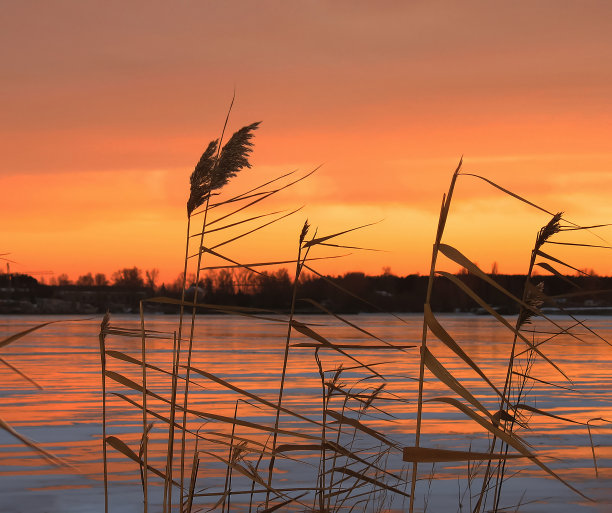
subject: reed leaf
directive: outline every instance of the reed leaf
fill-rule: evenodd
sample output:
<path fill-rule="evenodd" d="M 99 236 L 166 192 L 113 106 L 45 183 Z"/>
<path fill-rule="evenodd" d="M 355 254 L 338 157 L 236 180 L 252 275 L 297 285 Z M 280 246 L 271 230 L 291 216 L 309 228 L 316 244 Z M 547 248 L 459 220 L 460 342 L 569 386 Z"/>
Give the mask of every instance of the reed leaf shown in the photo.
<path fill-rule="evenodd" d="M 64 322 L 75 322 L 91 320 L 94 318 L 83 318 L 85 319 L 80 319 L 58 320 L 45 322 L 9 336 L 0 341 L 0 348 L 4 347 L 16 341 L 30 333 L 45 327 L 52 324 Z"/>
<path fill-rule="evenodd" d="M 359 421 L 341 414 L 333 410 L 327 409 L 324 412 L 339 423 L 347 424 L 360 431 L 378 440 L 389 447 L 398 448 L 398 444 L 390 440 L 378 431 L 368 427 Z"/>
<path fill-rule="evenodd" d="M 335 467 L 333 471 L 342 473 L 359 480 L 397 494 L 407 497 L 411 495 L 398 488 L 390 485 L 382 481 L 370 477 L 363 473 L 359 473 L 345 466 L 343 467 Z"/>
<path fill-rule="evenodd" d="M 519 331 L 500 315 L 474 292 L 461 280 L 449 273 L 442 271 L 435 271 L 440 275 L 445 277 L 454 283 L 465 292 L 481 306 L 491 315 L 496 318 L 499 322 L 505 326 L 526 344 L 530 349 L 534 351 L 556 370 L 566 379 L 571 382 L 570 378 L 551 360 L 546 356 Z"/>
<path fill-rule="evenodd" d="M 273 403 L 255 394 L 234 385 L 221 378 L 201 369 L 193 367 L 189 368 L 194 372 L 224 387 L 276 410 L 278 409 L 283 412 L 312 424 L 321 426 L 321 423 L 312 419 L 311 419 L 291 410 Z"/>
<path fill-rule="evenodd" d="M 342 235 L 380 223 L 381 221 L 370 223 L 359 226 L 339 232 L 329 235 L 321 237 L 311 239 L 311 240 L 304 243 L 302 247 L 307 248 L 313 246 L 318 245 L 326 241 L 339 236 Z"/>
<path fill-rule="evenodd" d="M 472 393 L 468 390 L 437 360 L 426 346 L 421 347 L 422 356 L 425 366 L 443 383 L 478 409 L 488 417 L 491 419 L 492 415 Z"/>
<path fill-rule="evenodd" d="M 455 399 L 446 397 L 439 397 L 426 400 L 428 403 L 433 401 L 446 403 L 451 405 L 479 424 L 491 433 L 519 452 L 524 456 L 530 459 L 543 470 L 570 489 L 582 497 L 590 501 L 594 501 L 567 482 L 541 461 L 526 447 L 524 443 L 519 440 L 516 434 L 503 431 L 489 422 L 467 407 Z"/>
<path fill-rule="evenodd" d="M 438 321 L 431 309 L 430 304 L 424 304 L 424 318 L 430 331 L 442 342 L 458 356 L 478 374 L 495 392 L 498 396 L 502 397 L 502 394 L 475 362 L 467 354 L 443 327 Z"/>
<path fill-rule="evenodd" d="M 572 286 L 578 289 L 582 288 L 572 280 L 567 277 L 561 273 L 556 269 L 549 264 L 545 262 L 539 262 L 534 265 L 541 267 L 557 277 L 561 279 Z"/>
<path fill-rule="evenodd" d="M 0 417 L 0 427 L 19 440 L 25 445 L 37 452 L 49 462 L 54 465 L 66 467 L 71 465 L 43 448 L 37 443 L 21 434 L 17 431 L 9 424 Z"/>
<path fill-rule="evenodd" d="M 569 264 L 540 250 L 539 250 L 535 252 L 537 255 L 552 261 L 558 263 L 575 271 L 580 274 L 584 275 L 585 276 L 589 276 L 588 274 L 581 270 Z"/>
<path fill-rule="evenodd" d="M 106 443 L 122 454 L 140 465 L 144 467 L 144 461 L 131 449 L 123 441 L 118 438 L 114 436 L 108 436 L 106 439 Z M 147 465 L 148 470 L 162 479 L 165 480 L 167 479 L 165 474 L 154 467 L 150 465 Z M 173 480 L 172 482 L 175 486 L 180 487 L 179 483 Z"/>
<path fill-rule="evenodd" d="M 420 447 L 405 447 L 403 450 L 403 461 L 409 462 L 428 463 L 447 462 L 470 461 L 498 459 L 519 459 L 527 456 L 520 454 L 497 454 L 486 452 L 463 451 Z"/>
<path fill-rule="evenodd" d="M 327 339 L 299 321 L 293 320 L 291 326 L 300 333 L 310 338 L 331 349 L 333 349 L 367 369 L 373 374 L 384 380 L 384 376 L 383 376 L 369 366 L 361 362 L 357 359 L 350 355 L 341 348 L 327 340 Z"/>
<path fill-rule="evenodd" d="M 43 390 L 43 387 L 16 367 L 3 358 L 0 357 L 0 362 L 19 375 L 40 390 Z"/>

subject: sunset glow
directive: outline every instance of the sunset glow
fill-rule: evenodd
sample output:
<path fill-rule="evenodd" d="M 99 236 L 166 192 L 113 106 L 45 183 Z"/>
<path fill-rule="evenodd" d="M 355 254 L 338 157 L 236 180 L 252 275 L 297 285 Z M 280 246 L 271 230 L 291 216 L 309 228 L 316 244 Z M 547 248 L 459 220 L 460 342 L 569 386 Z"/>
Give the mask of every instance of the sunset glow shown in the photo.
<path fill-rule="evenodd" d="M 226 189 L 237 193 L 295 168 L 304 174 L 322 164 L 312 177 L 266 203 L 258 213 L 305 206 L 300 212 L 267 231 L 228 247 L 227 253 L 240 261 L 292 259 L 305 218 L 323 234 L 378 221 L 376 225 L 348 235 L 339 242 L 383 251 L 359 252 L 317 266 L 332 275 L 355 270 L 377 275 L 387 266 L 396 274 L 427 273 L 441 198 L 462 155 L 465 172 L 480 174 L 554 212 L 564 210 L 567 218 L 582 225 L 612 222 L 612 150 L 610 143 L 612 70 L 610 66 L 612 5 L 602 2 L 517 2 L 511 4 L 440 2 L 315 2 L 205 2 L 180 6 L 154 2 L 107 3 L 91 2 L 17 2 L 4 5 L 2 26 L 3 76 L 0 182 L 0 253 L 10 253 L 11 271 L 67 273 L 73 279 L 86 272 L 111 274 L 121 267 L 159 268 L 161 281 L 172 282 L 182 269 L 189 174 L 209 141 L 219 136 L 234 89 L 237 94 L 228 131 L 262 119 L 252 158 L 253 169 L 243 171 Z M 525 273 L 534 236 L 550 217 L 513 200 L 473 177 L 460 177 L 445 238 L 488 271 L 496 261 L 501 273 Z M 609 250 L 592 251 L 578 261 L 601 274 L 612 274 Z M 587 233 L 580 241 L 600 245 L 602 240 Z M 596 233 L 612 241 L 612 229 L 604 228 Z M 572 263 L 574 253 L 569 249 L 558 252 Z"/>

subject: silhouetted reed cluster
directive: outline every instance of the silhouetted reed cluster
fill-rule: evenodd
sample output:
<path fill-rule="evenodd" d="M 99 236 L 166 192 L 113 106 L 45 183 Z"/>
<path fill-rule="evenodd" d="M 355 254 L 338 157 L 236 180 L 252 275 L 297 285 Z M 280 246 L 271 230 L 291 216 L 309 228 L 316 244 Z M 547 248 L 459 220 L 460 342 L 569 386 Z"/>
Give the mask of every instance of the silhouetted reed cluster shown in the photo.
<path fill-rule="evenodd" d="M 256 237 L 259 231 L 298 212 L 260 212 L 260 202 L 296 185 L 311 174 L 287 173 L 232 197 L 223 197 L 223 185 L 249 165 L 253 134 L 259 122 L 242 127 L 223 145 L 224 133 L 206 147 L 191 176 L 187 213 L 186 242 L 180 297 L 157 297 L 140 302 L 140 328 L 118 326 L 107 313 L 99 334 L 102 376 L 104 481 L 107 512 L 112 489 L 108 469 L 117 455 L 133 461 L 141 476 L 144 511 L 259 511 L 297 511 L 316 512 L 417 510 L 418 481 L 428 480 L 430 493 L 436 478 L 435 472 L 422 472 L 423 464 L 453 465 L 470 499 L 470 512 L 499 511 L 511 461 L 533 466 L 589 501 L 585 494 L 561 476 L 528 442 L 528 429 L 531 418 L 563 420 L 581 426 L 590 435 L 590 426 L 605 419 L 561 418 L 530 403 L 530 392 L 542 383 L 567 391 L 572 380 L 561 366 L 546 355 L 548 344 L 562 336 L 582 342 L 582 333 L 598 336 L 568 309 L 568 301 L 586 297 L 591 281 L 566 277 L 566 269 L 579 270 L 555 256 L 548 246 L 561 232 L 586 230 L 557 213 L 549 212 L 485 178 L 456 169 L 441 207 L 428 276 L 401 279 L 388 275 L 369 278 L 355 273 L 336 280 L 317 271 L 316 261 L 339 256 L 328 252 L 356 248 L 342 238 L 366 226 L 352 227 L 337 233 L 322 235 L 306 221 L 295 235 L 295 254 L 257 263 L 231 253 L 231 243 L 244 237 Z M 550 221 L 536 234 L 534 246 L 525 256 L 528 273 L 520 279 L 485 272 L 458 248 L 443 242 L 457 180 L 482 179 L 497 190 L 550 215 Z M 207 311 L 281 326 L 286 334 L 278 346 L 283 355 L 278 382 L 270 385 L 274 392 L 263 392 L 239 377 L 219 376 L 193 363 L 194 348 L 206 348 L 206 339 L 198 336 Z M 499 376 L 489 375 L 436 314 L 459 304 L 488 315 L 507 332 L 509 343 L 508 365 Z M 396 309 L 387 300 L 389 287 L 400 296 L 407 282 L 411 306 L 417 297 L 424 315 L 421 346 L 391 343 L 338 311 L 380 311 Z M 441 404 L 455 412 L 488 442 L 487 450 L 473 450 L 469 439 L 463 448 L 428 447 L 424 442 L 429 403 Z M 288 370 L 289 356 L 296 351 L 308 351 L 312 359 L 311 374 L 320 384 L 320 410 L 302 411 L 286 396 L 292 377 Z M 388 388 L 391 370 L 383 364 L 389 354 L 416 362 L 419 370 L 415 395 L 397 394 Z M 136 411 L 142 420 L 137 442 L 107 431 L 112 414 L 120 408 Z M 177 313 L 176 330 L 167 333 L 148 329 L 145 305 L 160 305 Z M 414 444 L 405 446 L 393 438 L 397 407 L 414 415 L 404 427 L 414 433 Z M 232 411 L 197 401 L 201 387 L 233 396 Z M 336 339 L 326 327 L 324 317 L 317 323 L 303 319 L 303 312 L 317 312 L 355 334 L 348 340 Z M 473 379 L 465 382 L 433 352 L 442 344 Z M 150 361 L 150 348 L 160 340 L 172 348 L 165 362 Z M 140 341 L 138 355 L 117 349 L 125 337 Z M 543 364 L 557 375 L 554 383 L 541 381 L 534 371 Z M 433 379 L 448 390 L 448 396 L 432 397 L 426 390 Z M 566 314 L 570 327 L 543 311 L 547 304 Z M 494 407 L 473 390 L 483 386 L 496 400 Z M 379 361 L 361 357 L 364 347 L 381 355 Z M 444 270 L 449 263 L 465 270 L 459 275 Z M 513 320 L 499 313 L 500 305 L 517 316 Z M 264 290 L 274 296 L 274 302 L 257 295 Z M 535 276 L 536 267 L 547 271 L 549 276 Z M 280 266 L 293 266 L 292 272 L 273 270 Z M 592 446 L 594 465 L 597 469 L 596 449 Z M 254 301 L 234 301 L 241 295 Z M 0 348 L 16 339 L 8 337 Z"/>

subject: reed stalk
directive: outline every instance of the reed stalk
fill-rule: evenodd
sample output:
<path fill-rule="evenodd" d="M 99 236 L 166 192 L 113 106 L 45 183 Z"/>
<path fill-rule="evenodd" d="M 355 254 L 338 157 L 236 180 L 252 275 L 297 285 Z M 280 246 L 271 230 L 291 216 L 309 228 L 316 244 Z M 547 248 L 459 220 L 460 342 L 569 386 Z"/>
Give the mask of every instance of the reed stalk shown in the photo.
<path fill-rule="evenodd" d="M 300 274 L 304 264 L 302 260 L 302 245 L 307 234 L 309 227 L 307 220 L 303 227 L 299 238 L 295 274 L 292 289 L 292 293 L 285 346 L 283 360 L 283 365 L 281 374 L 273 435 L 272 446 L 272 453 L 269 464 L 267 482 L 268 491 L 266 493 L 265 508 L 269 508 L 269 501 L 270 491 L 274 469 L 281 408 L 285 383 L 292 329 Z M 304 260 L 309 250 L 307 249 Z"/>
<path fill-rule="evenodd" d="M 440 246 L 457 178 L 462 164 L 462 159 L 453 174 L 449 188 L 448 194 L 443 197 L 436 236 L 433 246 L 429 277 L 425 301 L 425 307 L 429 307 L 432 293 L 437 260 Z M 428 326 L 424 319 L 422 334 L 421 354 L 419 370 L 419 382 L 416 425 L 415 438 L 415 447 L 419 447 L 422 424 L 423 394 L 425 359 L 425 352 L 427 348 L 427 334 Z M 414 509 L 415 492 L 418 468 L 418 463 L 414 461 L 412 470 L 411 487 L 409 509 L 409 513 L 413 513 Z"/>
<path fill-rule="evenodd" d="M 148 427 L 147 404 L 147 387 L 146 354 L 146 337 L 144 319 L 143 303 L 141 300 L 139 305 L 140 311 L 141 343 L 142 379 L 142 384 L 143 390 L 142 395 L 143 406 L 142 410 L 143 420 L 143 437 L 142 441 L 143 447 L 143 477 L 144 499 L 144 505 L 143 509 L 144 513 L 147 513 L 148 509 Z"/>
<path fill-rule="evenodd" d="M 104 509 L 105 513 L 108 513 L 109 502 L 108 495 L 108 470 L 106 432 L 107 417 L 106 404 L 106 357 L 105 340 L 106 334 L 105 332 L 108 325 L 110 316 L 107 311 L 100 326 L 99 339 L 101 366 L 102 412 L 102 443 L 103 463 L 104 485 Z"/>

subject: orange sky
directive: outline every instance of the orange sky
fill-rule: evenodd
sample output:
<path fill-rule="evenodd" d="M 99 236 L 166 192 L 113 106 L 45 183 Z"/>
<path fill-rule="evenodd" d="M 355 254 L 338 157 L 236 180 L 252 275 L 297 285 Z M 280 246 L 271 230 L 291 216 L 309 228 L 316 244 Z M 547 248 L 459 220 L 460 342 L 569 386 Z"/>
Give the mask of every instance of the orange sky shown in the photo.
<path fill-rule="evenodd" d="M 583 224 L 612 222 L 612 149 L 610 144 L 612 108 L 612 5 L 605 2 L 338 2 L 206 2 L 171 4 L 163 2 L 21 2 L 4 4 L 0 35 L 2 58 L 0 165 L 0 253 L 10 252 L 14 271 L 50 270 L 76 277 L 89 271 L 111 273 L 121 267 L 159 268 L 162 280 L 172 281 L 182 268 L 188 177 L 208 141 L 218 136 L 234 87 L 238 94 L 229 129 L 262 119 L 255 141 L 252 170 L 245 171 L 231 183 L 231 191 L 239 191 L 288 170 L 322 167 L 311 179 L 269 203 L 268 210 L 305 205 L 303 211 L 264 235 L 228 248 L 229 256 L 244 261 L 291 258 L 300 228 L 306 216 L 323 234 L 382 219 L 382 223 L 346 237 L 342 242 L 384 249 L 385 253 L 363 253 L 317 266 L 324 272 L 364 271 L 375 275 L 388 265 L 396 275 L 427 271 L 441 196 L 461 154 L 467 171 L 482 174 L 553 211 L 564 210 L 572 221 Z M 535 233 L 549 219 L 466 176 L 458 186 L 446 238 L 488 271 L 495 260 L 501 272 L 524 272 Z M 609 251 L 563 251 L 553 248 L 576 265 L 612 275 Z M 612 229 L 600 233 L 612 241 Z"/>

